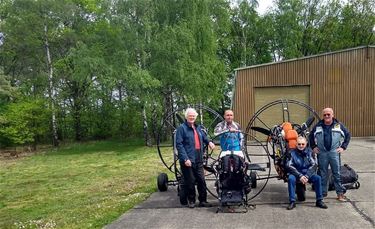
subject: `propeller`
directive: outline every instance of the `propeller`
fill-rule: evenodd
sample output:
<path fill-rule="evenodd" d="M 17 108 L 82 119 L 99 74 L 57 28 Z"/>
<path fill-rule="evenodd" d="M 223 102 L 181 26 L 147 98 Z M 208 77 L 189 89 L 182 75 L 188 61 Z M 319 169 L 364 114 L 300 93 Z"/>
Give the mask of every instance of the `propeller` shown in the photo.
<path fill-rule="evenodd" d="M 180 124 L 184 123 L 184 119 L 177 113 L 176 112 L 176 116 Z"/>
<path fill-rule="evenodd" d="M 305 131 L 311 126 L 315 119 L 315 117 L 313 116 L 311 116 L 306 120 L 307 121 L 303 123 L 300 128 L 297 129 L 297 133 L 300 134 Z"/>
<path fill-rule="evenodd" d="M 252 130 L 259 132 L 268 136 L 271 135 L 271 131 L 267 129 L 260 127 L 251 127 Z"/>

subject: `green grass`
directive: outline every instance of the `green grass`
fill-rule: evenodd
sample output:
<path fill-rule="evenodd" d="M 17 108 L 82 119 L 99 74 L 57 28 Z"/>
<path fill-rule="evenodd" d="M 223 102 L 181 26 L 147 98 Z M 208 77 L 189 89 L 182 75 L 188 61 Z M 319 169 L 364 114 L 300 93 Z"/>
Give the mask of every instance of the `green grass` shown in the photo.
<path fill-rule="evenodd" d="M 75 144 L 40 154 L 15 160 L 0 160 L 0 228 L 100 228 L 110 223 L 138 203 L 146 199 L 151 193 L 156 191 L 156 178 L 159 172 L 166 171 L 159 159 L 156 148 L 152 148 L 111 141 L 105 141 L 80 144 Z"/>

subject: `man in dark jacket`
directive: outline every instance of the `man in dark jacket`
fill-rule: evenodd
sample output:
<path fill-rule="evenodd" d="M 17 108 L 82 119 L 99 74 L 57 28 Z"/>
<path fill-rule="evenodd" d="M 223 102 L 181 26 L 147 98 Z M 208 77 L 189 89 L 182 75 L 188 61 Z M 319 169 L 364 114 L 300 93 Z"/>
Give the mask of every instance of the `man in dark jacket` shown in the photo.
<path fill-rule="evenodd" d="M 289 201 L 290 203 L 287 209 L 290 210 L 296 207 L 295 200 L 296 202 L 295 194 L 296 182 L 298 181 L 305 185 L 308 183 L 313 183 L 315 188 L 316 198 L 316 206 L 324 209 L 328 208 L 323 201 L 323 198 L 321 184 L 321 177 L 316 174 L 317 165 L 312 155 L 311 149 L 307 147 L 307 139 L 301 136 L 297 138 L 297 149 L 293 149 L 291 152 L 291 156 L 286 165 L 288 173 L 288 183 Z"/>
<path fill-rule="evenodd" d="M 340 155 L 348 146 L 351 136 L 348 130 L 344 125 L 334 118 L 334 113 L 332 108 L 326 108 L 322 111 L 323 119 L 318 122 L 314 127 L 309 135 L 309 139 L 310 145 L 314 153 L 318 155 L 319 170 L 322 180 L 322 186 L 323 196 L 327 196 L 328 186 L 327 184 L 328 180 L 328 166 L 330 165 L 334 179 L 334 184 L 337 196 L 337 200 L 341 201 L 345 201 L 345 197 L 344 194 L 345 190 L 341 184 L 340 169 L 341 162 L 340 159 Z"/>
<path fill-rule="evenodd" d="M 188 205 L 191 209 L 195 207 L 195 198 L 196 194 L 195 189 L 195 183 L 197 183 L 199 207 L 205 207 L 210 206 L 207 202 L 207 197 L 206 184 L 204 175 L 203 162 L 204 144 L 208 145 L 211 149 L 215 148 L 215 144 L 209 141 L 206 135 L 200 126 L 196 125 L 195 121 L 198 115 L 195 109 L 189 107 L 185 112 L 186 121 L 178 127 L 176 134 L 176 146 L 182 174 L 185 190 L 184 190 L 187 195 L 188 201 Z"/>

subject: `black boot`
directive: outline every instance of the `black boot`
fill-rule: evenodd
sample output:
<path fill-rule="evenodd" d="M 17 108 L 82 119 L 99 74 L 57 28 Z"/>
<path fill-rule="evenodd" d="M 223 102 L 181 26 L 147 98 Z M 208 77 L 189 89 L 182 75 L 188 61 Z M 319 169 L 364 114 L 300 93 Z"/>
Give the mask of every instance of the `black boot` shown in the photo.
<path fill-rule="evenodd" d="M 323 209 L 327 209 L 328 208 L 326 204 L 321 200 L 318 200 L 316 203 L 316 207 L 322 208 Z"/>
<path fill-rule="evenodd" d="M 288 205 L 287 210 L 291 210 L 295 208 L 296 206 L 295 202 L 290 202 L 289 207 Z"/>

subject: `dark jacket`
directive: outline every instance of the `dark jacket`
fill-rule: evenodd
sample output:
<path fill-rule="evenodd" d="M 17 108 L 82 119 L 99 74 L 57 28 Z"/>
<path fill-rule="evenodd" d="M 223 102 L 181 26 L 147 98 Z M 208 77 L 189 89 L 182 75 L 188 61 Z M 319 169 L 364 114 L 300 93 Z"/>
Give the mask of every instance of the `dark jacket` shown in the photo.
<path fill-rule="evenodd" d="M 208 145 L 209 141 L 205 133 L 202 131 L 201 126 L 197 125 L 195 125 L 197 133 L 198 133 L 200 142 L 201 150 L 200 148 L 200 153 L 197 155 L 195 148 L 194 136 L 194 132 L 193 128 L 188 125 L 187 121 L 184 122 L 184 123 L 180 125 L 177 129 L 176 136 L 176 146 L 178 153 L 178 158 L 181 163 L 183 163 L 187 160 L 189 159 L 192 163 L 201 162 L 203 161 L 202 155 L 203 157 L 204 144 Z"/>
<path fill-rule="evenodd" d="M 327 151 L 334 150 L 339 147 L 343 148 L 344 150 L 347 148 L 350 141 L 351 135 L 345 126 L 336 119 L 334 117 L 333 122 L 329 127 L 324 124 L 324 120 L 320 120 L 314 127 L 310 133 L 309 138 L 310 147 L 313 149 L 318 146 L 318 147 L 322 148 Z M 322 132 L 321 135 L 317 132 Z"/>
<path fill-rule="evenodd" d="M 297 149 L 293 149 L 291 152 L 291 156 L 286 165 L 286 166 L 288 173 L 292 174 L 298 178 L 305 176 L 309 178 L 316 173 L 317 165 L 313 157 L 312 156 L 312 151 L 310 148 L 306 148 L 302 151 L 301 151 Z"/>

